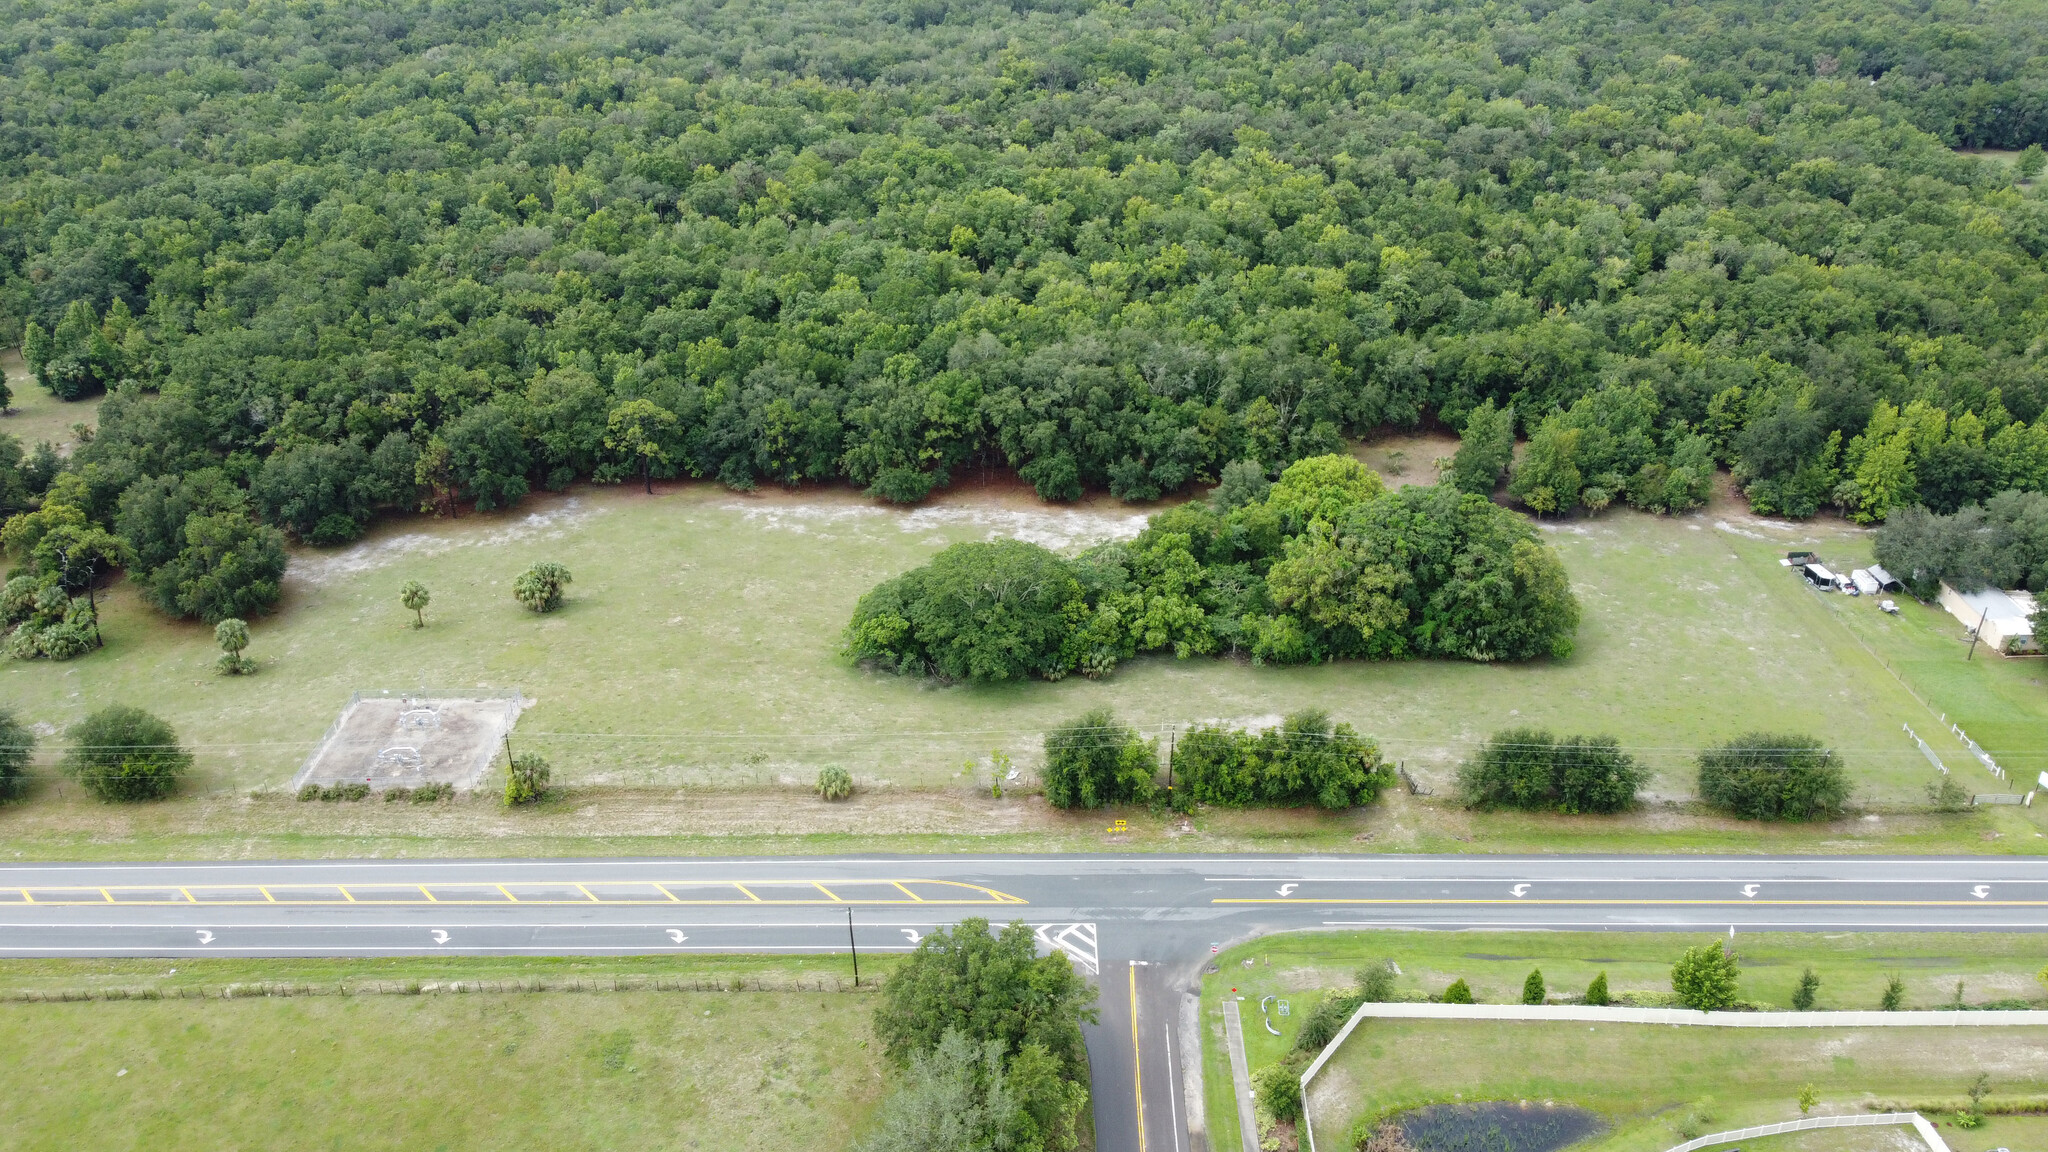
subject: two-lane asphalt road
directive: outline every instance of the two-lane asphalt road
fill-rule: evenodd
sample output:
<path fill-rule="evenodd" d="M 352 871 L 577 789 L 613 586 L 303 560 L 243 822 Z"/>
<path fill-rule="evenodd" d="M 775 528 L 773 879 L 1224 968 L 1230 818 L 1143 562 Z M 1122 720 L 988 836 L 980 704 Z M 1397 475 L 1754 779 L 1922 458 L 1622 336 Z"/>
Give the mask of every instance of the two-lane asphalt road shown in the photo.
<path fill-rule="evenodd" d="M 1099 980 L 1101 1021 L 1088 1029 L 1099 1147 L 1117 1152 L 1190 1152 L 1181 1077 L 1182 1002 L 1213 949 L 1268 932 L 1316 928 L 1402 927 L 1431 929 L 2048 930 L 2048 859 L 1807 857 L 1359 857 L 967 856 L 866 858 L 340 861 L 210 864 L 46 864 L 0 867 L 0 956 L 153 955 L 641 954 L 679 951 L 845 953 L 849 912 L 861 950 L 907 950 L 932 929 L 970 917 L 1025 922 Z"/>

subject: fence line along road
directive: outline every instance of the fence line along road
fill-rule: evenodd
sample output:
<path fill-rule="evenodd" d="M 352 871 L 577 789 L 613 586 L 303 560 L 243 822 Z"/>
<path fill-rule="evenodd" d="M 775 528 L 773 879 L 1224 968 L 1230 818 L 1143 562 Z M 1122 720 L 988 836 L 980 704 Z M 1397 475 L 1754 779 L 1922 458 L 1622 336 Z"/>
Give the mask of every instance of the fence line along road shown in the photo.
<path fill-rule="evenodd" d="M 1911 1011 L 1705 1012 L 1695 1010 L 1564 1005 L 1385 1003 L 1362 1003 L 1337 1034 L 1302 1074 L 1303 1123 L 1310 1152 L 1316 1152 L 1310 1105 L 1310 1083 L 1361 1022 L 1367 1018 L 1400 1019 L 1595 1022 L 1746 1028 L 2025 1026 L 2048 1026 L 2048 1011 L 2030 1010 Z M 1935 1136 L 1936 1152 L 1948 1152 Z"/>
<path fill-rule="evenodd" d="M 1839 1127 L 1883 1126 L 1909 1124 L 1914 1127 L 1932 1152 L 1951 1152 L 1930 1122 L 1917 1112 L 1870 1115 L 1828 1116 L 1789 1121 L 1706 1135 L 1676 1146 L 1666 1152 L 1690 1152 L 1710 1146 L 1777 1135 L 1790 1132 Z"/>

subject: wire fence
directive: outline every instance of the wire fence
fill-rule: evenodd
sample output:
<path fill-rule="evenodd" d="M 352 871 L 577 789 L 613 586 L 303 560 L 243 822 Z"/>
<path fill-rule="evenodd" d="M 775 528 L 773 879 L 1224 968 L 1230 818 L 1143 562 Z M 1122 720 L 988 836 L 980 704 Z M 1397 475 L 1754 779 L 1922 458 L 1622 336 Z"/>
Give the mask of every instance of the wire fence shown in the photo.
<path fill-rule="evenodd" d="M 84 988 L 19 988 L 0 991 L 0 1000 L 37 1003 L 274 998 L 335 996 L 561 993 L 685 992 L 690 993 L 872 993 L 879 990 L 879 981 L 869 980 L 857 986 L 849 978 L 834 976 L 800 977 L 673 977 L 627 976 L 599 977 L 447 980 L 359 980 L 331 982 L 277 981 Z"/>

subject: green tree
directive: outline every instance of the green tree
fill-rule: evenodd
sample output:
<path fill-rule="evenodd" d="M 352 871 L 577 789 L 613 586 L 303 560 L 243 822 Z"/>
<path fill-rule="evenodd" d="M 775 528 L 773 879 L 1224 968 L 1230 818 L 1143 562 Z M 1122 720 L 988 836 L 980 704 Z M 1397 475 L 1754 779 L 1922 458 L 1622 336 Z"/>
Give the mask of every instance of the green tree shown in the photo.
<path fill-rule="evenodd" d="M 1531 436 L 1523 457 L 1515 466 L 1508 491 L 1539 515 L 1564 512 L 1578 505 L 1584 480 L 1577 462 L 1585 430 L 1566 426 L 1558 415 L 1545 419 Z"/>
<path fill-rule="evenodd" d="M 1446 989 L 1442 995 L 1441 1002 L 1447 1004 L 1470 1004 L 1474 1003 L 1473 995 L 1467 982 L 1462 977 L 1453 981 Z"/>
<path fill-rule="evenodd" d="M 1807 967 L 1803 971 L 1792 995 L 1791 1004 L 1795 1011 L 1813 1011 L 1821 979 L 1812 967 Z"/>
<path fill-rule="evenodd" d="M 1819 1101 L 1818 1089 L 1810 1083 L 1801 1087 L 1798 1093 L 1797 1102 L 1802 1114 L 1808 1114 Z"/>
<path fill-rule="evenodd" d="M 638 398 L 616 406 L 608 413 L 605 448 L 639 460 L 645 491 L 651 496 L 651 469 L 657 462 L 666 464 L 669 458 L 666 445 L 674 436 L 678 421 L 675 414 L 645 398 Z"/>
<path fill-rule="evenodd" d="M 559 608 L 564 598 L 564 590 L 572 581 L 572 576 L 566 567 L 555 562 L 536 562 L 515 579 L 512 590 L 516 600 L 535 613 L 549 613 Z"/>
<path fill-rule="evenodd" d="M 527 474 L 532 465 L 531 452 L 513 404 L 495 401 L 472 407 L 444 427 L 440 439 L 445 448 L 445 464 L 456 485 L 474 498 L 480 512 L 517 503 L 529 490 Z M 422 456 L 418 464 L 425 465 L 426 457 Z"/>
<path fill-rule="evenodd" d="M 1699 753 L 1698 791 L 1704 802 L 1750 820 L 1798 820 L 1839 815 L 1849 796 L 1849 782 L 1836 754 L 1814 738 L 1795 734 L 1749 733 Z"/>
<path fill-rule="evenodd" d="M 1240 507 L 1263 504 L 1272 486 L 1263 466 L 1253 460 L 1237 460 L 1229 463 L 1223 469 L 1216 487 L 1210 496 L 1211 503 L 1219 512 L 1228 512 Z"/>
<path fill-rule="evenodd" d="M 2031 180 L 2041 175 L 2048 158 L 2044 158 L 2042 145 L 2038 142 L 2029 144 L 2014 160 L 2014 173 L 2022 179 Z"/>
<path fill-rule="evenodd" d="M 1621 812 L 1634 804 L 1637 791 L 1648 781 L 1648 772 L 1610 736 L 1556 737 L 1542 729 L 1520 728 L 1496 732 L 1458 771 L 1459 789 L 1467 806 L 1484 809 L 1506 807 L 1530 810 L 1553 810 L 1569 814 Z"/>
<path fill-rule="evenodd" d="M 1543 1005 L 1547 998 L 1547 990 L 1540 969 L 1532 969 L 1525 982 L 1522 992 L 1522 1003 L 1526 1005 Z"/>
<path fill-rule="evenodd" d="M 214 635 L 222 654 L 216 663 L 216 672 L 226 675 L 245 675 L 256 671 L 256 663 L 241 654 L 251 640 L 246 622 L 235 618 L 226 618 L 216 624 Z"/>
<path fill-rule="evenodd" d="M 62 762 L 62 771 L 96 797 L 106 801 L 156 800 L 170 794 L 192 766 L 192 755 L 180 748 L 170 725 L 143 710 L 127 706 L 110 706 L 88 715 L 66 731 L 68 749 Z"/>
<path fill-rule="evenodd" d="M 1606 974 L 1603 969 L 1589 984 L 1585 997 L 1585 1004 L 1596 1006 L 1606 1006 L 1612 1003 Z"/>
<path fill-rule="evenodd" d="M 401 587 L 399 596 L 402 606 L 415 612 L 416 616 L 414 627 L 418 629 L 424 627 L 423 609 L 430 604 L 430 592 L 424 584 L 416 580 L 408 580 Z"/>
<path fill-rule="evenodd" d="M 1687 949 L 1673 967 L 1671 977 L 1673 990 L 1681 1004 L 1697 1011 L 1714 1011 L 1728 1008 L 1735 1002 L 1739 973 L 1737 958 L 1717 941 Z"/>
<path fill-rule="evenodd" d="M 1057 808 L 1097 808 L 1111 804 L 1147 802 L 1154 795 L 1157 766 L 1156 741 L 1147 741 L 1135 730 L 1119 722 L 1108 709 L 1096 709 L 1045 733 L 1045 764 L 1041 776 L 1046 802 Z"/>
<path fill-rule="evenodd" d="M 0 706 L 0 802 L 19 798 L 26 790 L 28 782 L 27 770 L 37 742 L 33 729 L 21 722 L 11 708 Z"/>
<path fill-rule="evenodd" d="M 1490 397 L 1468 414 L 1452 464 L 1451 481 L 1461 491 L 1490 497 L 1513 460 L 1514 442 L 1514 413 L 1511 406 L 1496 409 Z"/>
<path fill-rule="evenodd" d="M 197 618 L 212 623 L 231 617 L 246 617 L 267 612 L 281 596 L 281 580 L 288 562 L 283 535 L 274 528 L 255 524 L 242 513 L 224 512 L 211 515 L 192 514 L 184 523 L 184 546 L 176 556 L 146 577 L 145 590 L 151 601 L 168 614 Z"/>
<path fill-rule="evenodd" d="M 846 633 L 846 655 L 857 660 L 872 660 L 898 672 L 935 675 L 946 679 L 985 682 L 1022 679 L 1031 675 L 1058 678 L 1074 667 L 1079 655 L 1070 646 L 1078 621 L 1088 616 L 1085 594 L 1069 562 L 1040 546 L 1016 540 L 954 544 L 939 553 L 929 564 L 878 586 L 860 599 Z"/>
<path fill-rule="evenodd" d="M 913 1055 L 934 1051 L 949 1031 L 959 1032 L 975 1045 L 996 1041 L 1009 1053 L 1034 1044 L 1057 1060 L 1063 1077 L 1077 1077 L 1085 1062 L 1080 1024 L 1096 1020 L 1095 989 L 1074 972 L 1064 952 L 1036 955 L 1036 940 L 1030 927 L 1018 921 L 993 934 L 986 919 L 968 918 L 949 929 L 942 927 L 924 937 L 908 958 L 885 982 L 875 1024 L 891 1058 L 906 1067 Z"/>

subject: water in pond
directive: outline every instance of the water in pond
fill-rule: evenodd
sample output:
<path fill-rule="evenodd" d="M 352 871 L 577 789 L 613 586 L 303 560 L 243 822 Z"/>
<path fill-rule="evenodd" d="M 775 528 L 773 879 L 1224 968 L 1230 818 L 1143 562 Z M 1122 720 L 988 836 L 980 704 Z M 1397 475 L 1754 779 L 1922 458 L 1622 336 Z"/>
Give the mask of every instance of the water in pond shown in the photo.
<path fill-rule="evenodd" d="M 1579 1142 L 1603 1130 L 1601 1118 L 1587 1110 L 1565 1106 L 1528 1105 L 1511 1102 L 1435 1105 L 1410 1111 L 1399 1117 L 1404 1140 L 1417 1152 L 1553 1152 Z"/>

